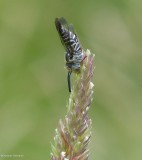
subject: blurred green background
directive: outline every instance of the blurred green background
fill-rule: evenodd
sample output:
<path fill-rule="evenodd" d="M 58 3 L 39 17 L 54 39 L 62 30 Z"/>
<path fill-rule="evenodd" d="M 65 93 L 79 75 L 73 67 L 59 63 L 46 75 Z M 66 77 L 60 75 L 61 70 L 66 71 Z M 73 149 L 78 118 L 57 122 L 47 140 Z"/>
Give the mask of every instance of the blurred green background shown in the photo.
<path fill-rule="evenodd" d="M 41 160 L 50 159 L 50 143 L 53 139 L 54 135 L 54 131 L 58 124 L 59 118 L 64 118 L 66 111 L 66 105 L 69 95 L 66 80 L 67 72 L 64 66 L 64 51 L 55 28 L 54 23 L 55 17 L 65 17 L 69 23 L 73 23 L 84 49 L 89 48 L 96 55 L 95 62 L 96 67 L 94 77 L 95 89 L 94 100 L 90 110 L 90 116 L 93 122 L 91 145 L 90 144 L 91 151 L 90 160 L 142 160 L 142 71 L 141 60 L 142 62 L 142 1 L 138 0 L 83 0 L 74 1 L 58 0 L 0 0 L 0 154 L 21 154 L 25 156 L 20 159 L 31 160 Z"/>

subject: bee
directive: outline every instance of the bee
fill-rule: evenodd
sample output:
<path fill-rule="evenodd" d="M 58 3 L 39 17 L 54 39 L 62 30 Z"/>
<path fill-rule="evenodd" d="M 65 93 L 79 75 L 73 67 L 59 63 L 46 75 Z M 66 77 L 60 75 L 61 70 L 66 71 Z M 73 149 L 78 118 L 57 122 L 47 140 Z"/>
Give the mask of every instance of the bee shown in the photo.
<path fill-rule="evenodd" d="M 63 18 L 56 18 L 55 21 L 55 25 L 62 43 L 65 49 L 65 53 L 66 67 L 68 71 L 68 75 L 67 77 L 69 92 L 71 92 L 71 84 L 70 80 L 71 74 L 72 72 L 79 73 L 80 71 L 81 62 L 83 61 L 84 57 L 84 52 L 82 48 L 78 38 L 75 32 L 74 31 L 72 24 L 68 24 L 66 20 L 62 17 Z"/>

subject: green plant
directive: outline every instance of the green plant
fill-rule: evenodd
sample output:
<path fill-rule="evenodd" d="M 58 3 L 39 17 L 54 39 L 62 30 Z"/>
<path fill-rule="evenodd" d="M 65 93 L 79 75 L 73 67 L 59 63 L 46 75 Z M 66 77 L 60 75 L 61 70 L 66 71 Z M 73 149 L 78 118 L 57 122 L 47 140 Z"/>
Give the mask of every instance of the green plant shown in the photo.
<path fill-rule="evenodd" d="M 54 160 L 87 160 L 89 155 L 88 143 L 89 143 L 91 135 L 91 120 L 88 115 L 88 111 L 92 102 L 93 86 L 92 79 L 94 68 L 93 64 L 94 62 L 94 54 L 91 54 L 89 50 L 88 50 L 83 54 L 87 57 L 83 60 L 80 73 L 76 73 L 74 84 L 72 91 L 70 95 L 68 104 L 67 105 L 67 113 L 64 119 L 65 120 L 60 120 L 59 123 L 58 129 L 54 130 L 56 131 L 54 139 L 54 144 L 52 144 L 52 148 L 51 159 Z"/>

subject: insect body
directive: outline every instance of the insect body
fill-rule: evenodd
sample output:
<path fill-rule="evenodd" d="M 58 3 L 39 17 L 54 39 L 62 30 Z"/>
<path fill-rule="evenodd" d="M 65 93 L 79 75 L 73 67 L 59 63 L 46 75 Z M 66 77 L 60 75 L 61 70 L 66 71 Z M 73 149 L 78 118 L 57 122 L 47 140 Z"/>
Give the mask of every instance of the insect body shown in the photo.
<path fill-rule="evenodd" d="M 81 63 L 84 58 L 82 57 L 84 56 L 82 47 L 81 46 L 78 38 L 73 29 L 73 27 L 70 23 L 69 26 L 64 18 L 56 18 L 55 21 L 56 28 L 58 32 L 62 43 L 66 51 L 65 53 L 66 67 L 68 71 L 68 75 L 67 80 L 68 78 L 68 84 L 69 92 L 71 92 L 70 76 L 72 72 L 76 72 L 76 73 L 80 72 L 80 67 Z"/>

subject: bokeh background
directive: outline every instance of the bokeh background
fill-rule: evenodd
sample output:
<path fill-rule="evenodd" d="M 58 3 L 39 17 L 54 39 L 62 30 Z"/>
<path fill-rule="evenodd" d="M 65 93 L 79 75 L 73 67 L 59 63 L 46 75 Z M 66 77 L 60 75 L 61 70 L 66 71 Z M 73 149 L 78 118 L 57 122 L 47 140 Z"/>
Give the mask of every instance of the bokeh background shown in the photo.
<path fill-rule="evenodd" d="M 50 159 L 50 142 L 53 141 L 54 131 L 58 124 L 59 118 L 64 118 L 66 111 L 66 105 L 69 96 L 66 79 L 67 72 L 64 66 L 64 51 L 55 28 L 54 23 L 55 17 L 65 17 L 69 23 L 73 23 L 76 31 L 84 48 L 89 48 L 96 55 L 95 62 L 96 69 L 93 81 L 95 85 L 94 100 L 90 110 L 90 116 L 93 122 L 91 143 L 90 147 L 91 151 L 90 160 L 142 160 L 142 68 L 141 64 L 142 58 L 142 0 L 77 0 L 79 1 L 72 0 L 68 1 L 64 0 L 0 0 L 0 154 L 21 154 L 25 157 L 15 159 L 36 160 L 43 160 Z"/>

